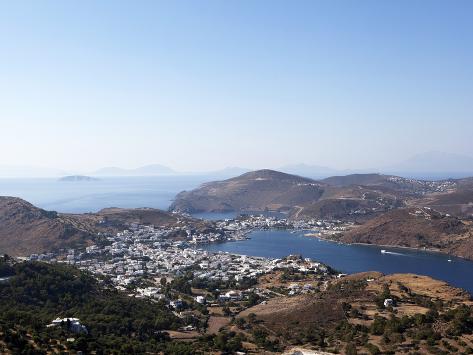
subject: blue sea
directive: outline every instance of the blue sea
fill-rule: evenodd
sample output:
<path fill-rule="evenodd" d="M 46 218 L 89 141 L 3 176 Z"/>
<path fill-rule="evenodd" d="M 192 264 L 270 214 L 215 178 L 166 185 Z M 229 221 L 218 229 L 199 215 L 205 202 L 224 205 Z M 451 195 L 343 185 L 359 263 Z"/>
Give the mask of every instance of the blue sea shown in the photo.
<path fill-rule="evenodd" d="M 291 254 L 300 254 L 304 257 L 308 257 L 326 264 L 343 273 L 354 273 L 366 271 L 379 271 L 386 274 L 399 273 L 412 273 L 430 276 L 436 279 L 443 280 L 454 286 L 462 288 L 473 294 L 473 262 L 463 259 L 442 254 L 402 248 L 396 248 L 360 245 L 345 245 L 304 236 L 304 232 L 291 233 L 288 231 L 270 230 L 268 231 L 255 231 L 249 234 L 250 239 L 246 240 L 205 245 L 201 248 L 210 251 L 221 251 L 244 255 L 277 258 L 281 258 Z M 383 248 L 388 253 L 380 253 Z"/>
<path fill-rule="evenodd" d="M 250 234 L 250 240 L 212 244 L 202 247 L 210 251 L 224 251 L 239 254 L 278 258 L 293 254 L 298 254 L 323 262 L 344 273 L 352 273 L 366 271 L 380 271 L 384 273 L 414 273 L 429 276 L 446 281 L 452 285 L 463 288 L 473 294 L 473 262 L 441 254 L 403 249 L 356 245 L 343 245 L 303 236 L 303 233 L 291 233 L 287 231 L 255 231 Z M 167 209 L 178 192 L 195 188 L 204 182 L 209 181 L 209 176 L 167 176 L 165 177 L 135 177 L 103 178 L 99 181 L 63 182 L 53 179 L 0 179 L 0 195 L 16 196 L 24 199 L 44 209 L 70 213 L 94 212 L 107 207 L 122 207 L 126 208 L 149 207 Z M 195 215 L 196 217 L 215 220 L 235 217 L 237 213 L 204 213 Z M 380 249 L 386 249 L 389 253 L 382 254 Z"/>
<path fill-rule="evenodd" d="M 119 177 L 101 178 L 97 181 L 81 181 L 71 182 L 48 178 L 40 179 L 0 179 L 0 196 L 13 196 L 22 198 L 43 209 L 67 213 L 95 212 L 105 207 L 122 207 L 127 208 L 147 207 L 158 208 L 167 210 L 176 194 L 184 190 L 190 190 L 209 180 L 208 176 L 195 175 L 197 176 L 170 176 L 148 177 Z"/>

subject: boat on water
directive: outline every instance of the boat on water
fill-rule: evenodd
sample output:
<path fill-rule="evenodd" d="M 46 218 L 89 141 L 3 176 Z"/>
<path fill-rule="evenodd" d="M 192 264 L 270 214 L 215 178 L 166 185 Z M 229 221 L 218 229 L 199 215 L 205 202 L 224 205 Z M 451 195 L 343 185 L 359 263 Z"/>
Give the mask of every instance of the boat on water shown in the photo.
<path fill-rule="evenodd" d="M 452 260 L 450 259 L 446 260 L 449 262 L 452 262 Z"/>
<path fill-rule="evenodd" d="M 382 254 L 385 254 L 387 251 L 383 249 L 381 251 Z"/>

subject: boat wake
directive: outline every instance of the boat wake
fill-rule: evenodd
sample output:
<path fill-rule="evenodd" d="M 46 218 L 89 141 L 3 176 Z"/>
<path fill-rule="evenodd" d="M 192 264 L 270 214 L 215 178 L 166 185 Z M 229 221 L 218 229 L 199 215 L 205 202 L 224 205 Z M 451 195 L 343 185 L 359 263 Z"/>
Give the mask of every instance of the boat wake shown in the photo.
<path fill-rule="evenodd" d="M 381 253 L 384 254 L 396 255 L 401 256 L 406 256 L 406 254 L 403 254 L 401 253 L 388 251 L 383 249 L 382 251 L 381 249 Z"/>

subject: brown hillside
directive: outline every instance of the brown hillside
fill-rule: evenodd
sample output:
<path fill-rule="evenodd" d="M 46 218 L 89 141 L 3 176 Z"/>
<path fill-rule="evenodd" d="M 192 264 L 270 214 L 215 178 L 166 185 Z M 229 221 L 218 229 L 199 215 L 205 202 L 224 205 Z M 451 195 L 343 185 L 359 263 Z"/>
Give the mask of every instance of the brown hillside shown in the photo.
<path fill-rule="evenodd" d="M 439 207 L 440 211 L 451 211 L 454 215 L 464 216 L 473 209 L 473 179 L 430 181 L 404 178 L 396 176 L 376 174 L 355 174 L 344 176 L 335 176 L 319 181 L 270 170 L 258 170 L 227 180 L 207 183 L 194 190 L 179 193 L 169 209 L 190 212 L 258 211 L 271 210 L 286 212 L 294 219 L 303 218 L 345 219 L 359 221 L 364 221 L 385 212 L 410 205 Z"/>
<path fill-rule="evenodd" d="M 60 214 L 56 212 L 43 210 L 21 199 L 13 197 L 0 197 L 0 253 L 21 256 L 58 250 L 64 248 L 73 248 L 90 244 L 97 233 L 115 233 L 126 228 L 132 223 L 161 226 L 169 226 L 178 223 L 178 218 L 170 213 L 155 209 L 148 208 L 130 209 L 110 208 L 104 209 L 96 213 L 76 214 Z M 204 222 L 191 220 L 195 225 L 204 224 Z"/>
<path fill-rule="evenodd" d="M 365 187 L 360 185 L 340 186 L 330 185 L 324 181 L 319 182 L 311 179 L 270 170 L 261 170 L 244 174 L 238 177 L 223 181 L 206 183 L 194 190 L 182 192 L 177 195 L 170 209 L 188 212 L 198 212 L 209 211 L 213 212 L 232 211 L 255 211 L 274 210 L 288 212 L 292 218 L 309 218 L 313 217 L 324 218 L 350 218 L 355 219 L 360 216 L 381 212 L 404 205 L 399 197 L 404 194 L 384 186 Z M 372 174 L 377 180 L 386 178 Z"/>
<path fill-rule="evenodd" d="M 351 230 L 336 238 L 340 241 L 347 243 L 359 243 L 433 249 L 457 256 L 473 259 L 473 230 L 470 222 L 454 217 L 444 215 L 427 208 L 408 208 L 390 211 L 368 221 L 362 225 Z"/>
<path fill-rule="evenodd" d="M 244 174 L 238 177 L 218 182 L 206 183 L 197 189 L 187 192 L 182 192 L 177 195 L 171 209 L 189 212 L 218 211 L 261 210 L 267 209 L 285 211 L 290 210 L 295 204 L 302 204 L 319 199 L 323 192 L 322 184 L 310 179 L 270 170 L 262 170 Z"/>
<path fill-rule="evenodd" d="M 38 208 L 27 202 L 18 198 L 8 197 L 0 197 L 0 252 L 15 255 L 27 255 L 31 253 L 48 251 L 63 248 L 73 247 L 82 244 L 86 244 L 90 239 L 93 232 L 74 222 L 74 220 L 66 216 L 62 216 L 54 212 L 48 211 Z"/>
<path fill-rule="evenodd" d="M 314 293 L 289 297 L 278 297 L 244 310 L 238 316 L 246 321 L 245 331 L 253 333 L 265 333 L 268 340 L 278 339 L 282 347 L 302 346 L 315 352 L 320 350 L 332 353 L 350 354 L 355 353 L 365 354 L 370 353 L 411 353 L 428 354 L 433 349 L 432 342 L 421 336 L 426 330 L 435 331 L 438 340 L 433 341 L 443 353 L 460 353 L 471 344 L 472 339 L 470 330 L 456 332 L 457 337 L 450 337 L 455 325 L 449 316 L 459 311 L 470 317 L 472 303 L 470 295 L 461 289 L 454 288 L 443 282 L 424 276 L 409 274 L 396 274 L 384 276 L 379 273 L 361 273 L 330 281 L 326 289 L 322 288 Z M 385 298 L 395 299 L 394 308 L 383 307 Z M 353 350 L 347 352 L 348 344 Z M 392 327 L 403 322 L 403 326 Z"/>

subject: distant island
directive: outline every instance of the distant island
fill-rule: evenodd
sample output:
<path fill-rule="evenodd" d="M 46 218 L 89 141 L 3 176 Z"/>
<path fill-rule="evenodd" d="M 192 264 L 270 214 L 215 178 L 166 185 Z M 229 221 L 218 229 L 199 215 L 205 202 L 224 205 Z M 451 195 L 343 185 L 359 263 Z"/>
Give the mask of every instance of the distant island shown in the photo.
<path fill-rule="evenodd" d="M 100 179 L 93 177 L 81 175 L 71 175 L 69 176 L 65 176 L 58 179 L 58 181 L 65 182 L 73 182 L 92 181 L 100 181 Z"/>

